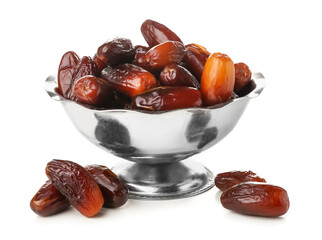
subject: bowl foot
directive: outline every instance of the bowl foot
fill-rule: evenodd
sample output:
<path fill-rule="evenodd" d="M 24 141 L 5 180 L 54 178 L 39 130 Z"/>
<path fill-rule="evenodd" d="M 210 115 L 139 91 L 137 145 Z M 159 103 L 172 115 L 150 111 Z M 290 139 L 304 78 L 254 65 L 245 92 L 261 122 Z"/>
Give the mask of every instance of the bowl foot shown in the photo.
<path fill-rule="evenodd" d="M 214 186 L 214 174 L 206 168 L 200 163 L 190 160 L 183 160 L 185 161 L 166 164 L 146 164 L 129 162 L 127 161 L 112 168 L 113 172 L 117 174 L 128 186 L 130 193 L 130 198 L 134 199 L 157 200 L 175 199 L 189 197 L 205 192 Z"/>

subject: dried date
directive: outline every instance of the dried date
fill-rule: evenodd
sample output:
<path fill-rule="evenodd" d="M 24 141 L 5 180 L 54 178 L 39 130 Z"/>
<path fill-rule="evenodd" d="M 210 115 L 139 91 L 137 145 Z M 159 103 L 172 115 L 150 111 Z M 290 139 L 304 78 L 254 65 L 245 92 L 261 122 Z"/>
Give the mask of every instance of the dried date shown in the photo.
<path fill-rule="evenodd" d="M 186 45 L 186 47 L 187 51 L 184 57 L 184 62 L 187 69 L 200 81 L 203 71 L 205 64 L 210 54 L 206 48 L 200 45 L 196 44 L 190 44 Z"/>
<path fill-rule="evenodd" d="M 186 49 L 184 45 L 180 42 L 172 41 L 168 41 L 155 46 L 148 51 L 145 56 L 145 60 L 152 69 L 162 70 L 165 66 L 171 63 L 177 63 L 179 64 L 182 60 L 186 51 Z"/>
<path fill-rule="evenodd" d="M 48 180 L 39 190 L 34 196 L 30 202 L 30 206 L 33 211 L 37 214 L 41 216 L 49 216 L 63 211 L 69 208 L 70 204 L 67 198 L 59 192 L 55 186 L 54 186 L 50 180 Z"/>
<path fill-rule="evenodd" d="M 170 110 L 184 108 L 201 107 L 203 103 L 202 100 L 201 92 L 195 88 L 187 87 L 176 87 L 162 86 L 164 87 L 159 87 L 146 92 L 135 97 L 132 102 L 133 107 L 139 109 L 151 111 Z"/>
<path fill-rule="evenodd" d="M 226 172 L 218 174 L 215 178 L 215 185 L 222 191 L 224 191 L 229 188 L 240 183 L 245 182 L 266 182 L 266 180 L 262 178 L 261 179 L 258 175 L 251 171 L 229 171 L 231 172 Z"/>
<path fill-rule="evenodd" d="M 153 74 L 138 66 L 131 64 L 123 64 L 113 68 L 109 67 L 104 68 L 101 74 L 102 78 L 108 81 L 108 82 L 115 90 L 124 95 L 131 98 L 139 94 L 157 86 L 159 84 Z"/>
<path fill-rule="evenodd" d="M 64 160 L 53 160 L 47 164 L 46 169 L 46 173 L 48 177 L 52 182 L 57 189 L 68 199 L 72 206 L 76 208 L 80 213 L 87 217 L 91 217 L 95 215 L 99 212 L 102 207 L 104 200 L 102 193 L 98 185 L 88 171 L 81 166 L 73 162 Z"/>
<path fill-rule="evenodd" d="M 62 96 L 67 97 L 67 93 L 69 89 L 72 85 L 72 79 L 77 65 L 80 60 L 78 56 L 75 52 L 69 51 L 64 54 L 59 65 L 58 72 L 58 86 L 59 92 Z"/>
<path fill-rule="evenodd" d="M 232 94 L 234 86 L 235 80 L 234 62 L 226 55 L 221 53 L 213 53 L 207 60 L 204 68 L 201 80 L 201 91 L 203 95 L 205 101 L 205 105 L 209 106 L 217 104 L 229 100 Z"/>
<path fill-rule="evenodd" d="M 234 90 L 237 94 L 250 82 L 252 74 L 248 66 L 244 63 L 236 63 L 235 65 L 234 63 L 235 71 L 235 81 Z"/>
<path fill-rule="evenodd" d="M 84 76 L 76 81 L 74 84 L 73 90 L 76 101 L 94 106 L 99 107 L 107 108 L 113 106 L 115 102 L 114 95 L 112 88 L 110 87 L 106 81 L 101 78 L 96 77 L 92 76 Z"/>
<path fill-rule="evenodd" d="M 177 41 L 182 43 L 181 39 L 172 31 L 164 25 L 155 21 L 151 20 L 146 20 L 141 26 L 141 31 L 144 38 L 150 47 L 152 47 L 161 43 L 168 41 Z"/>
<path fill-rule="evenodd" d="M 126 203 L 129 197 L 129 193 L 126 185 L 108 168 L 104 166 L 100 165 L 89 165 L 84 168 L 93 176 L 93 178 L 98 184 L 100 188 L 104 198 L 104 207 L 111 208 L 115 208 L 120 207 Z"/>
<path fill-rule="evenodd" d="M 249 215 L 253 215 L 269 217 L 276 217 L 280 216 L 284 214 L 288 211 L 290 205 L 288 195 L 285 189 L 277 186 L 261 183 L 249 183 L 241 183 L 230 188 L 224 191 L 221 196 L 220 200 L 223 206 L 228 209 L 244 214 Z"/>
<path fill-rule="evenodd" d="M 108 41 L 100 46 L 97 51 L 97 59 L 98 59 L 106 65 L 104 66 L 110 65 L 108 66 L 113 66 L 124 63 L 128 63 L 132 62 L 133 59 L 135 54 L 133 46 L 131 40 L 124 38 L 115 38 L 115 39 Z"/>
<path fill-rule="evenodd" d="M 160 74 L 160 81 L 162 85 L 167 86 L 183 86 L 194 87 L 198 89 L 200 88 L 200 84 L 197 80 L 188 70 L 181 66 L 177 64 L 168 64 Z"/>

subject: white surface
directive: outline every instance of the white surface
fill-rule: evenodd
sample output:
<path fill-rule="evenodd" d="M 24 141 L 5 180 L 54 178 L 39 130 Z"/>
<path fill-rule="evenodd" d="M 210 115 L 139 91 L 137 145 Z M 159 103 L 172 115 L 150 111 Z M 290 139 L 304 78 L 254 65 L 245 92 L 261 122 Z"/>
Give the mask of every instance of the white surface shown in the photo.
<path fill-rule="evenodd" d="M 182 2 L 148 1 L 141 3 L 134 1 L 85 1 L 77 4 L 65 1 L 1 1 L 0 6 L 1 38 L 1 81 L 0 101 L 1 107 L 1 148 L 0 152 L 1 166 L 0 182 L 1 186 L 1 239 L 200 239 L 279 239 L 297 237 L 301 239 L 317 239 L 321 237 L 320 222 L 313 218 L 321 216 L 321 179 L 318 164 L 321 160 L 321 63 L 322 47 L 321 28 L 322 16 L 319 1 L 245 1 L 202 1 Z M 262 72 L 267 79 L 267 86 L 261 96 L 251 101 L 240 121 L 230 135 L 216 146 L 192 158 L 203 163 L 216 174 L 224 171 L 244 169 L 254 171 L 272 183 L 282 186 L 288 191 L 291 204 L 289 212 L 281 218 L 271 219 L 238 215 L 223 208 L 219 202 L 219 192 L 215 187 L 204 194 L 189 199 L 151 202 L 130 200 L 123 208 L 115 210 L 105 210 L 97 217 L 88 219 L 73 210 L 48 218 L 37 217 L 29 208 L 29 201 L 46 179 L 44 170 L 46 163 L 53 158 L 68 159 L 84 165 L 94 163 L 112 166 L 118 159 L 94 146 L 79 134 L 68 118 L 60 104 L 49 98 L 42 86 L 48 74 L 56 74 L 60 59 L 64 52 L 72 49 L 79 54 L 93 56 L 98 46 L 110 38 L 121 36 L 131 38 L 134 44 L 145 44 L 140 32 L 140 23 L 149 18 L 164 23 L 179 35 L 185 43 L 193 42 L 206 46 L 210 52 L 218 51 L 226 53 L 236 62 L 243 61 L 253 68 Z"/>

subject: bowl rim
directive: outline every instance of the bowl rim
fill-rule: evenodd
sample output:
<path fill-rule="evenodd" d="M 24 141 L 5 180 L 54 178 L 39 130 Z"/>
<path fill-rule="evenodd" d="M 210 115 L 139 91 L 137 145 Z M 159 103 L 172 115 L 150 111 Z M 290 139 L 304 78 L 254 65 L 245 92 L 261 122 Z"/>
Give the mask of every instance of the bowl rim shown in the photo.
<path fill-rule="evenodd" d="M 44 87 L 49 96 L 56 101 L 64 102 L 78 105 L 83 108 L 86 108 L 87 110 L 102 113 L 122 112 L 123 113 L 134 112 L 143 114 L 147 114 L 151 115 L 168 113 L 170 112 L 185 111 L 208 110 L 222 108 L 231 104 L 248 99 L 254 98 L 260 95 L 263 90 L 265 86 L 265 78 L 262 73 L 256 71 L 252 71 L 252 77 L 251 81 L 255 82 L 255 87 L 249 93 L 244 96 L 236 98 L 217 104 L 211 106 L 199 107 L 186 108 L 170 110 L 154 111 L 143 110 L 137 109 L 101 109 L 90 105 L 77 102 L 67 99 L 60 95 L 57 90 L 58 88 L 58 84 L 55 77 L 51 75 L 46 78 Z"/>

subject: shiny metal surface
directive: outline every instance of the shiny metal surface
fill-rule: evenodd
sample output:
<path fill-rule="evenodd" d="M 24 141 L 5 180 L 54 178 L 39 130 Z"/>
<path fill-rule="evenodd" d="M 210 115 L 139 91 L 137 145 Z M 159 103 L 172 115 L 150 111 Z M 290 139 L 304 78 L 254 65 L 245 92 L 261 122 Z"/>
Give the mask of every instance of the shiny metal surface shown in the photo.
<path fill-rule="evenodd" d="M 221 140 L 234 128 L 250 100 L 260 94 L 264 87 L 265 83 L 263 75 L 257 72 L 253 72 L 252 81 L 249 85 L 249 91 L 243 96 L 215 106 L 202 108 L 192 108 L 158 112 L 151 112 L 119 109 L 103 110 L 94 109 L 66 99 L 61 96 L 55 91 L 57 84 L 54 77 L 50 76 L 46 79 L 45 88 L 50 97 L 61 102 L 74 125 L 89 141 L 117 156 L 136 163 L 126 163 L 113 170 L 129 185 L 132 197 L 138 198 L 153 199 L 174 198 L 197 194 L 200 189 L 207 188 L 212 174 L 200 164 L 196 163 L 192 165 L 177 162 L 210 148 Z M 193 179 L 202 184 L 190 186 L 189 179 Z M 187 171 L 176 172 L 175 168 L 184 169 L 184 165 Z M 170 172 L 179 177 L 174 179 Z M 152 182 L 151 176 L 155 177 Z M 161 186 L 168 185 L 163 189 Z M 183 177 L 188 181 L 183 181 Z M 209 179 L 205 181 L 199 179 Z"/>

